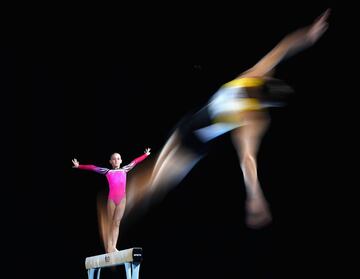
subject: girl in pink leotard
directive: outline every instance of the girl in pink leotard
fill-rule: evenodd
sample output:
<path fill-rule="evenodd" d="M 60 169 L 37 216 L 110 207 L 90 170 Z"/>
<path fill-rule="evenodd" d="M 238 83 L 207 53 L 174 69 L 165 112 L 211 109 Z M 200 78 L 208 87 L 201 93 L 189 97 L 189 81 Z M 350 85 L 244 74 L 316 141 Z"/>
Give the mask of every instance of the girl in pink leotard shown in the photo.
<path fill-rule="evenodd" d="M 104 168 L 93 165 L 80 165 L 76 158 L 72 160 L 73 168 L 93 171 L 105 175 L 108 181 L 109 187 L 109 191 L 107 205 L 107 217 L 106 228 L 103 228 L 104 240 L 105 249 L 107 253 L 117 251 L 116 246 L 118 238 L 121 220 L 124 214 L 126 203 L 126 177 L 127 173 L 143 160 L 150 155 L 150 148 L 147 148 L 142 156 L 135 159 L 129 164 L 121 168 L 120 167 L 122 162 L 121 155 L 118 153 L 111 154 L 110 163 L 113 169 Z"/>

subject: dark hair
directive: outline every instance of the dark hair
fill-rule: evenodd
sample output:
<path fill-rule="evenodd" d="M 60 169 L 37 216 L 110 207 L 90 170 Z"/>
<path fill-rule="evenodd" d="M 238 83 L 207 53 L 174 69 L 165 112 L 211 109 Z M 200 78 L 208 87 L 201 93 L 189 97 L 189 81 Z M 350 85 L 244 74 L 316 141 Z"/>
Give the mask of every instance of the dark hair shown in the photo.
<path fill-rule="evenodd" d="M 265 83 L 264 85 L 261 99 L 266 103 L 268 103 L 274 105 L 284 105 L 288 102 L 290 97 L 294 92 L 293 88 L 283 81 L 279 79 L 273 78 L 267 78 L 265 79 Z"/>

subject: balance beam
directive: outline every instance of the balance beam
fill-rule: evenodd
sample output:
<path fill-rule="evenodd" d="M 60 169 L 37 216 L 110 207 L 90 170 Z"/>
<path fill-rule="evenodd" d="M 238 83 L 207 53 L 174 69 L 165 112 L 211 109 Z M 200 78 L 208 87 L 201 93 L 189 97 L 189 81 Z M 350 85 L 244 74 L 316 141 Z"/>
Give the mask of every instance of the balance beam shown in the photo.
<path fill-rule="evenodd" d="M 100 272 L 101 268 L 125 264 L 126 272 L 127 279 L 137 279 L 139 271 L 140 263 L 142 260 L 142 248 L 136 247 L 127 249 L 110 253 L 104 254 L 88 257 L 85 260 L 85 266 L 88 271 L 88 277 L 91 279 L 93 278 L 95 270 L 97 270 L 98 274 L 97 278 L 100 278 Z"/>

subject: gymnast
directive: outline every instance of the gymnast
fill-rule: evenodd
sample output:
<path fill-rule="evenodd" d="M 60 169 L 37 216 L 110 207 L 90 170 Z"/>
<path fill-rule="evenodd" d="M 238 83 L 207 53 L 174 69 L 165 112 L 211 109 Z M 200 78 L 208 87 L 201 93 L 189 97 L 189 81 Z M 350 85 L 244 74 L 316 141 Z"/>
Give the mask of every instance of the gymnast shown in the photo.
<path fill-rule="evenodd" d="M 150 155 L 150 148 L 146 148 L 143 155 L 133 160 L 130 164 L 120 167 L 122 160 L 120 153 L 113 153 L 110 158 L 110 163 L 113 169 L 104 168 L 93 165 L 80 165 L 77 159 L 72 159 L 73 167 L 84 170 L 88 170 L 105 175 L 107 179 L 109 188 L 107 203 L 107 207 L 105 219 L 99 220 L 100 224 L 100 227 L 103 238 L 105 249 L 107 253 L 118 251 L 116 247 L 118 239 L 120 224 L 124 214 L 126 205 L 126 185 L 127 173 L 134 168 L 137 164 L 141 162 Z"/>
<path fill-rule="evenodd" d="M 251 68 L 239 74 L 232 80 L 221 86 L 203 107 L 195 113 L 190 114 L 181 119 L 158 155 L 152 168 L 147 175 L 148 179 L 146 187 L 137 187 L 131 190 L 129 203 L 131 208 L 138 204 L 149 203 L 149 201 L 162 199 L 166 193 L 180 182 L 203 157 L 207 154 L 215 139 L 230 131 L 233 144 L 236 149 L 243 175 L 246 191 L 246 198 L 245 207 L 246 213 L 245 222 L 249 228 L 260 228 L 270 223 L 272 219 L 268 204 L 264 196 L 257 174 L 257 155 L 262 139 L 270 124 L 270 118 L 268 112 L 269 107 L 286 105 L 288 98 L 293 91 L 291 87 L 283 81 L 273 77 L 275 68 L 280 62 L 313 45 L 321 37 L 328 27 L 327 19 L 330 12 L 329 8 L 310 25 L 299 29 L 285 36 L 276 46 Z"/>

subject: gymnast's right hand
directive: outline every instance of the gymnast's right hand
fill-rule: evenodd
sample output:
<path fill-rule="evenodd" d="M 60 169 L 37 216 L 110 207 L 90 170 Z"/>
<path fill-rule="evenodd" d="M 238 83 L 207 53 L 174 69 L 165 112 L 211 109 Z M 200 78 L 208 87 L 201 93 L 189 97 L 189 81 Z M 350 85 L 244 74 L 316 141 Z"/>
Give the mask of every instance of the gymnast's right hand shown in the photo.
<path fill-rule="evenodd" d="M 79 163 L 75 157 L 72 161 L 73 165 L 73 168 L 78 168 L 79 167 Z"/>

